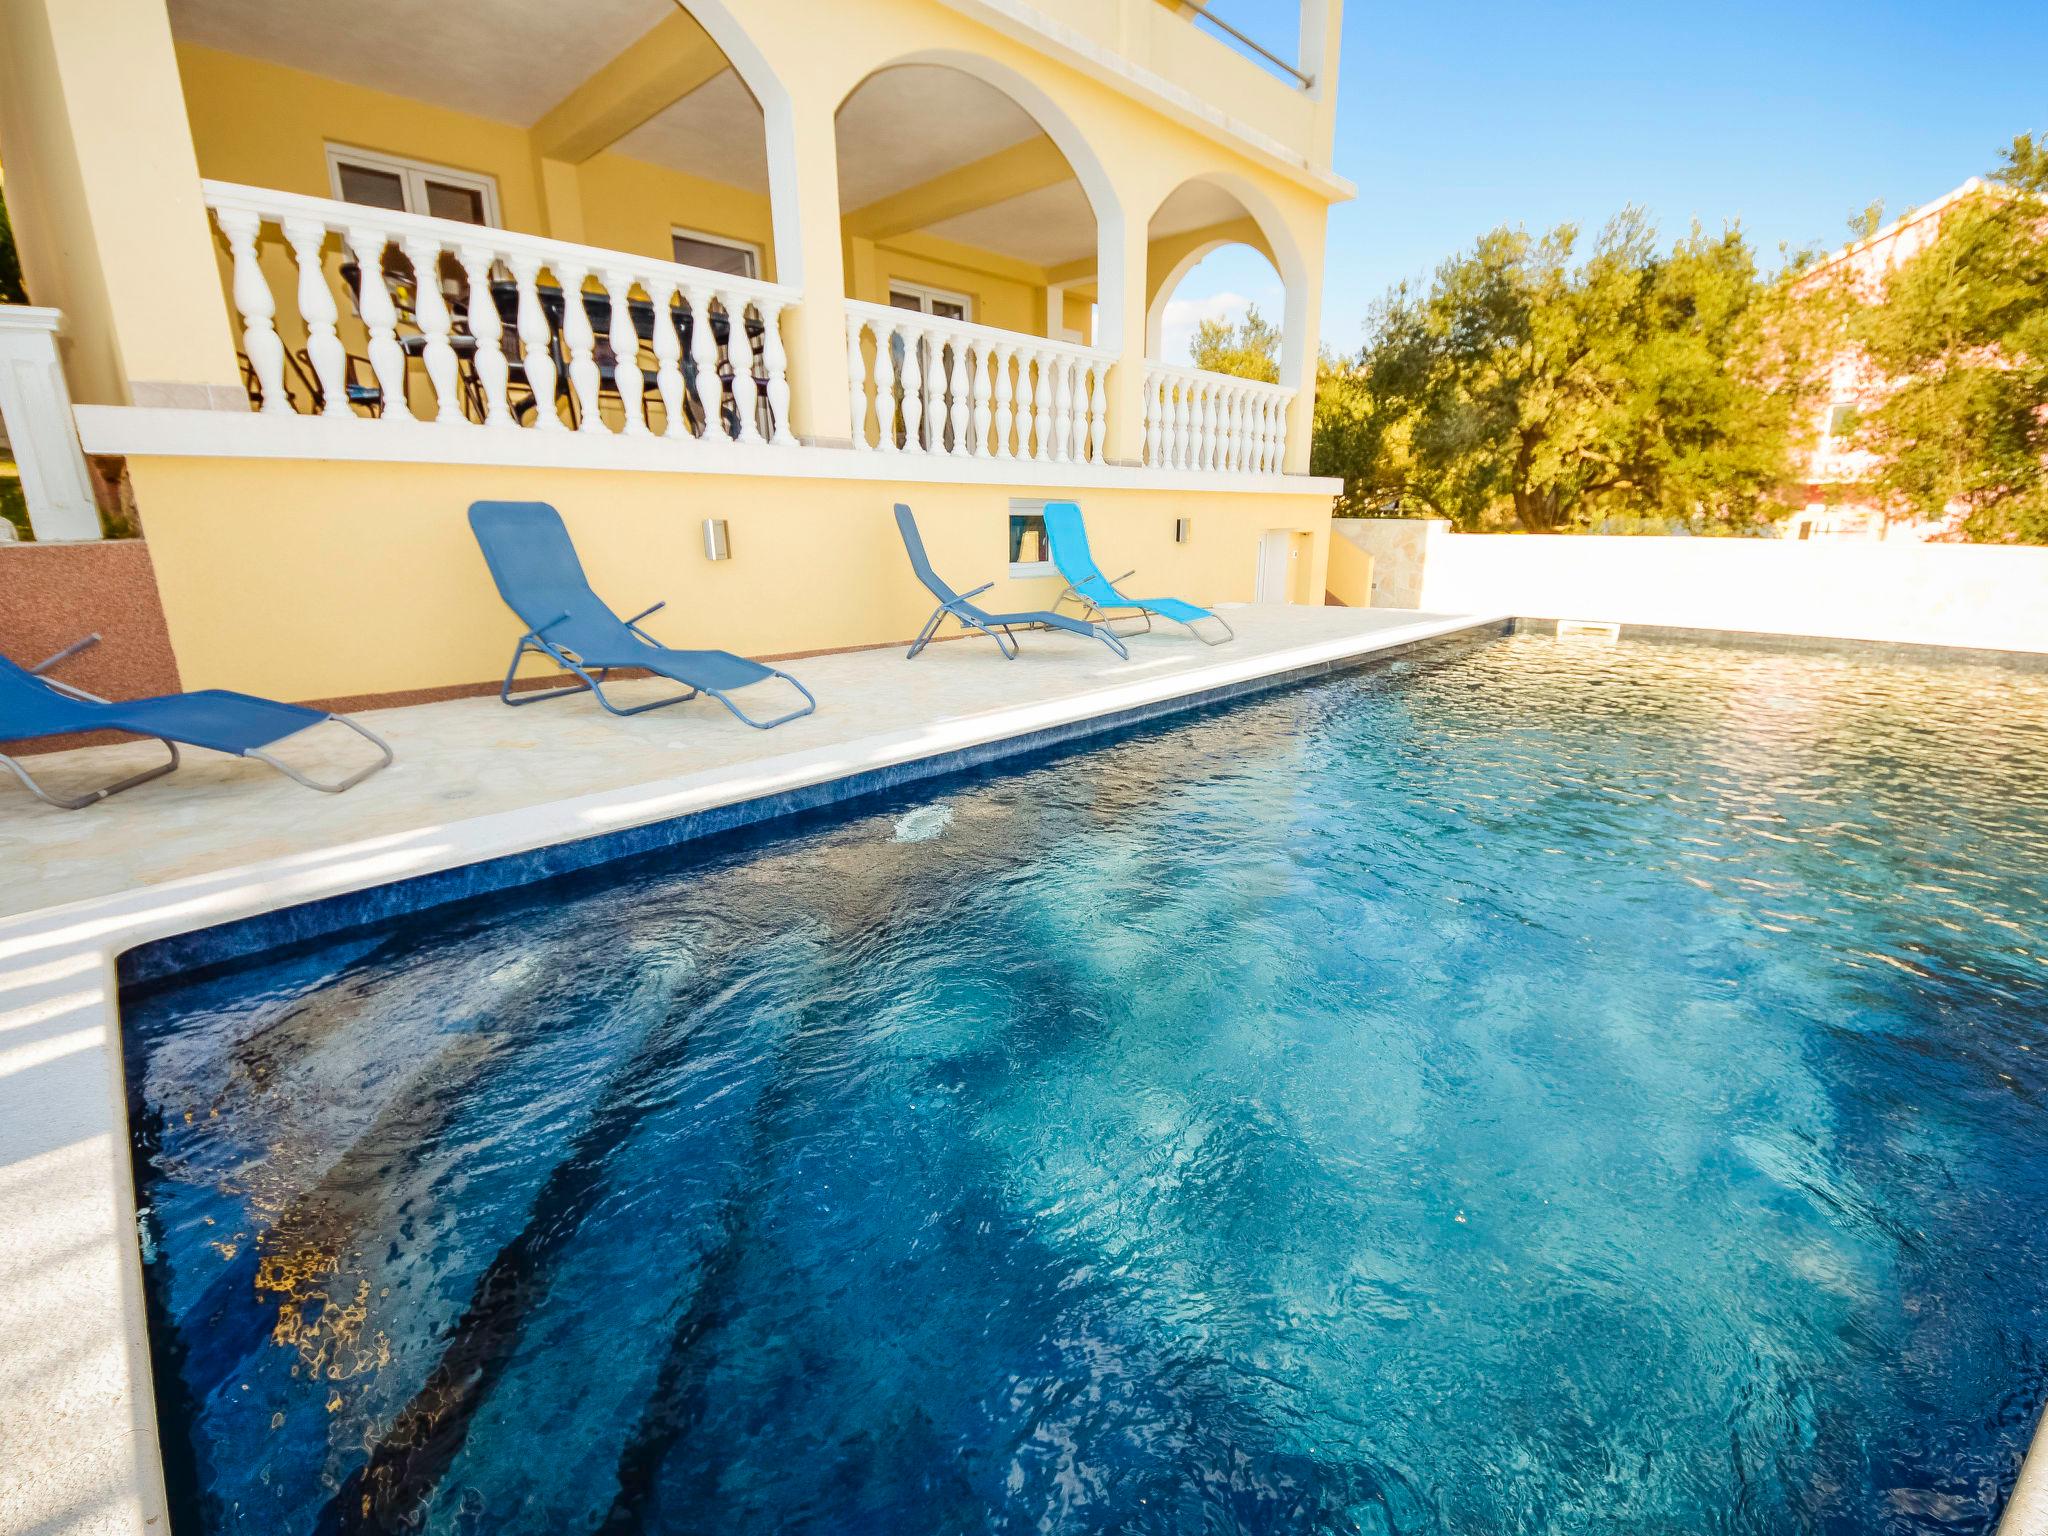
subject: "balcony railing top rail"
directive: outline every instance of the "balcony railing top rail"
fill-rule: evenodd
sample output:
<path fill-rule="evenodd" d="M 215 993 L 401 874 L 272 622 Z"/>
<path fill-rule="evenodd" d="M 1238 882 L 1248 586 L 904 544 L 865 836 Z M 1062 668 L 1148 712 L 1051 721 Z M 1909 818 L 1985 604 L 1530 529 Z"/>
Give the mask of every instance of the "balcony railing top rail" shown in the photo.
<path fill-rule="evenodd" d="M 233 257 L 233 289 L 252 399 L 260 411 L 413 423 L 415 402 L 439 424 L 650 435 L 682 440 L 794 443 L 787 425 L 789 389 L 779 316 L 799 295 L 781 286 L 665 261 L 483 226 L 210 180 L 201 187 Z M 277 302 L 258 246 L 265 225 L 278 227 L 297 267 L 296 304 L 306 344 L 293 354 L 276 331 Z M 342 340 L 339 289 L 367 354 L 354 358 Z M 418 359 L 426 385 L 416 392 L 408 366 Z"/>
<path fill-rule="evenodd" d="M 1116 355 L 1103 350 L 867 302 L 849 301 L 847 311 L 849 401 L 855 447 L 885 452 L 1023 460 L 1055 464 L 1100 463 L 1108 421 L 1107 375 Z"/>
<path fill-rule="evenodd" d="M 1144 381 L 1145 463 L 1155 468 L 1253 474 L 1281 474 L 1284 466 L 1288 411 L 1298 391 L 1285 386 L 1182 366 L 1148 363 Z"/>

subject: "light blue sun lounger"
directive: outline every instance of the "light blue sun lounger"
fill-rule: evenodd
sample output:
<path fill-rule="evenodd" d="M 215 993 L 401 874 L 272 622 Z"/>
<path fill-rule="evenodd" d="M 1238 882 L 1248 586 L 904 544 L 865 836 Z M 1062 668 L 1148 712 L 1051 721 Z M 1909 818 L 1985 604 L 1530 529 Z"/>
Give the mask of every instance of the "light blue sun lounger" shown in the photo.
<path fill-rule="evenodd" d="M 1152 614 L 1184 624 L 1199 639 L 1212 647 L 1235 639 L 1234 632 L 1225 619 L 1212 611 L 1175 598 L 1134 598 L 1123 595 L 1111 580 L 1102 574 L 1092 558 L 1079 505 L 1072 502 L 1048 502 L 1042 512 L 1054 563 L 1069 585 L 1055 606 L 1071 597 L 1084 604 L 1084 616 L 1108 619 L 1111 612 L 1119 610 L 1138 614 L 1144 617 L 1145 632 L 1150 630 Z M 1204 621 L 1212 621 L 1224 628 L 1223 638 L 1211 639 L 1195 626 Z M 1118 581 L 1127 579 L 1134 572 L 1126 572 Z"/>
<path fill-rule="evenodd" d="M 28 669 L 0 655 L 0 740 L 32 740 L 109 729 L 158 740 L 170 754 L 166 763 L 78 796 L 67 796 L 42 786 L 17 759 L 0 753 L 0 761 L 32 792 L 51 805 L 68 810 L 79 809 L 171 772 L 179 765 L 178 743 L 262 761 L 304 786 L 327 793 L 342 793 L 392 762 L 392 750 L 381 738 L 352 719 L 315 709 L 224 690 L 210 690 L 124 701 L 109 701 L 41 674 L 100 639 L 94 634 Z M 336 782 L 319 783 L 266 749 L 309 728 L 328 722 L 344 725 L 379 749 L 381 759 Z"/>
<path fill-rule="evenodd" d="M 503 600 L 529 629 L 520 638 L 500 692 L 503 703 L 516 706 L 589 690 L 612 715 L 631 716 L 708 693 L 745 724 L 764 730 L 814 712 L 816 699 L 799 681 L 776 669 L 723 650 L 676 650 L 660 645 L 637 626 L 667 604 L 659 603 L 623 621 L 592 591 L 560 516 L 552 506 L 538 502 L 476 502 L 469 510 L 469 521 Z M 640 668 L 685 686 L 682 694 L 630 707 L 615 706 L 603 692 L 611 670 Z M 803 695 L 804 705 L 764 721 L 751 717 L 728 696 L 731 692 L 777 678 Z M 547 657 L 580 680 L 576 685 L 515 697 L 511 686 L 522 658 L 530 650 Z"/>
<path fill-rule="evenodd" d="M 946 617 L 951 616 L 965 629 L 980 631 L 995 640 L 1006 659 L 1015 659 L 1019 651 L 1013 628 L 1042 626 L 1100 640 L 1122 659 L 1128 659 L 1128 650 L 1105 624 L 1092 623 L 1049 611 L 992 614 L 974 604 L 971 599 L 993 586 L 993 581 L 962 595 L 950 587 L 933 569 L 910 507 L 899 502 L 894 509 L 895 518 L 915 575 L 939 603 L 908 652 L 906 660 L 914 658 L 931 642 Z"/>

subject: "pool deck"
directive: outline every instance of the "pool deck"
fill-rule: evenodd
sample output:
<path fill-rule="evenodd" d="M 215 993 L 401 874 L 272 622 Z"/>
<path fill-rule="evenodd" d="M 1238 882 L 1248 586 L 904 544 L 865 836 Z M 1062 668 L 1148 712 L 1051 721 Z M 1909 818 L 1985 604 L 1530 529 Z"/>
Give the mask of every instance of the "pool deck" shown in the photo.
<path fill-rule="evenodd" d="M 486 697 L 362 714 L 398 753 L 395 766 L 340 797 L 314 794 L 259 765 L 192 752 L 178 773 L 79 812 L 59 812 L 0 782 L 0 1247 L 0 1531 L 10 1536 L 160 1536 L 168 1529 L 151 1394 L 118 1041 L 116 957 L 135 946 L 318 901 L 343 902 L 397 881 L 457 878 L 514 856 L 586 847 L 757 803 L 773 809 L 832 797 L 833 786 L 888 784 L 1025 743 L 1056 740 L 1467 630 L 1500 629 L 1507 616 L 1289 607 L 1228 609 L 1239 642 L 1210 650 L 1178 631 L 1137 638 L 1128 664 L 1081 640 L 1027 634 L 1022 658 L 1006 664 L 986 641 L 945 642 L 911 664 L 895 649 L 818 657 L 788 664 L 820 698 L 817 714 L 767 733 L 749 730 L 707 699 L 627 720 L 606 715 L 588 699 L 560 699 L 513 711 Z M 60 787 L 105 781 L 155 761 L 146 745 L 37 756 L 30 765 Z M 2004 1514 L 2001 1536 L 2048 1536 L 2048 1443 L 2037 1443 Z M 315 771 L 345 771 L 361 744 L 331 731 L 333 746 L 310 737 L 285 755 Z M 661 684 L 626 683 L 621 698 L 655 697 Z"/>
<path fill-rule="evenodd" d="M 889 784 L 1029 742 L 1053 741 L 1464 631 L 1501 627 L 1506 615 L 1441 616 L 1396 610 L 1232 607 L 1238 642 L 1209 649 L 1178 630 L 1135 638 L 1129 663 L 1086 641 L 1029 633 L 1019 660 L 1005 663 L 987 641 L 946 641 L 909 664 L 899 649 L 829 655 L 787 664 L 820 698 L 817 714 L 765 733 L 748 729 L 708 699 L 621 720 L 576 697 L 513 710 L 484 697 L 362 714 L 395 748 L 395 765 L 340 797 L 312 793 L 259 764 L 192 751 L 177 773 L 78 812 L 58 811 L 0 783 L 0 1232 L 0 1531 L 28 1536 L 126 1536 L 167 1530 L 150 1383 L 118 1040 L 116 957 L 139 944 L 407 881 L 518 867 L 490 861 L 566 848 L 756 803 L 769 809 L 831 798 L 834 786 Z M 146 743 L 36 756 L 30 766 L 59 789 L 111 780 L 161 759 Z M 335 773 L 363 760 L 361 743 L 331 728 L 284 749 L 299 767 Z M 622 700 L 656 697 L 663 684 L 622 683 Z"/>

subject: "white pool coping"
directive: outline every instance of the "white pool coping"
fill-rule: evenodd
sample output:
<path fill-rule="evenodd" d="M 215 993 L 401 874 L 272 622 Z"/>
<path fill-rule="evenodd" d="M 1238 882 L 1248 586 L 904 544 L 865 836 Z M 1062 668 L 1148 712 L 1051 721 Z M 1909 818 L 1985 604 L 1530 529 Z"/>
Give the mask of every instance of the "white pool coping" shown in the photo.
<path fill-rule="evenodd" d="M 1457 634 L 1505 625 L 1509 614 L 1442 617 L 1240 657 L 1223 654 L 1197 667 L 825 746 L 358 841 L 46 908 L 0 921 L 0 1383 L 0 1532 L 39 1536 L 162 1536 L 169 1526 L 155 1423 L 118 1031 L 116 958 L 127 949 L 179 934 L 415 877 L 1040 733 Z M 2000 1536 L 2048 1536 L 2048 1429 L 2042 1430 L 2001 1520 Z"/>

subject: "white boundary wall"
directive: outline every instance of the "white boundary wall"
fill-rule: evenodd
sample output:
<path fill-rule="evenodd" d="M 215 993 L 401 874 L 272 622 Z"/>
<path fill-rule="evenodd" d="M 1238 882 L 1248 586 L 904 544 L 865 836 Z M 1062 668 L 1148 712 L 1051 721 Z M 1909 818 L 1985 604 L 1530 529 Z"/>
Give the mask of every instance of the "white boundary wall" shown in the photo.
<path fill-rule="evenodd" d="M 1457 534 L 1442 520 L 1338 519 L 1333 529 L 1375 557 L 1373 604 L 1445 613 L 1508 611 L 1524 617 L 1607 620 L 1623 623 L 2048 653 L 2048 547 L 2008 547 L 1818 540 Z"/>

